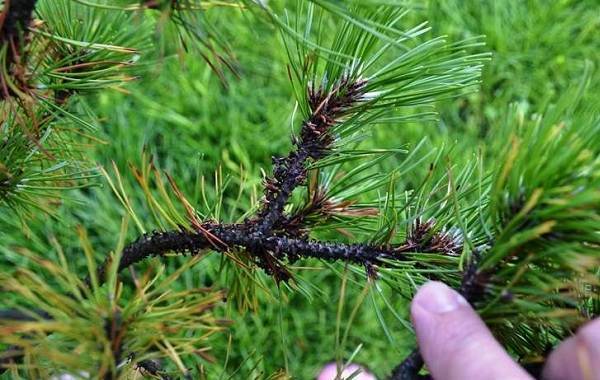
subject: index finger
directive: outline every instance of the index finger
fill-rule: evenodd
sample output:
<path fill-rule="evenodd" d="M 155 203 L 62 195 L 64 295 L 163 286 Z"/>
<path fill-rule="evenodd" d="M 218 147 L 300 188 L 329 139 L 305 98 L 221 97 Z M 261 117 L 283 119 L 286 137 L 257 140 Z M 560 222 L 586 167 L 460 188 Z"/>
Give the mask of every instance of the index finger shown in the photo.
<path fill-rule="evenodd" d="M 440 380 L 487 379 L 518 380 L 528 380 L 532 379 L 507 353 L 495 339 L 476 313 L 462 296 L 441 282 L 430 282 L 420 288 L 411 305 L 411 313 L 420 349 L 425 362 L 434 379 Z"/>

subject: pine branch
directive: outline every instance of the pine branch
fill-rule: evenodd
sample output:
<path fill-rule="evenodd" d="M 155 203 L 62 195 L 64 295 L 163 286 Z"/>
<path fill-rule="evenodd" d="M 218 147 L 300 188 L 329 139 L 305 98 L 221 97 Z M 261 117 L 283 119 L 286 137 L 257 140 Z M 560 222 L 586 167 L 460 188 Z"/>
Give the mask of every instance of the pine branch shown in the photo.
<path fill-rule="evenodd" d="M 168 253 L 189 254 L 197 254 L 207 249 L 223 253 L 240 248 L 252 253 L 252 257 L 259 266 L 278 281 L 287 281 L 291 276 L 282 261 L 293 263 L 300 259 L 314 258 L 325 261 L 342 261 L 365 266 L 369 270 L 375 266 L 384 265 L 388 262 L 413 260 L 406 253 L 417 252 L 425 252 L 438 253 L 452 256 L 462 250 L 462 242 L 455 240 L 446 233 L 431 233 L 433 222 L 422 223 L 419 219 L 413 224 L 406 241 L 400 244 L 382 246 L 363 243 L 345 243 L 311 240 L 304 238 L 291 237 L 284 231 L 277 233 L 265 233 L 256 230 L 256 220 L 251 220 L 244 223 L 236 224 L 204 223 L 196 230 L 179 230 L 151 233 L 142 236 L 124 248 L 117 268 L 119 272 L 150 257 L 163 257 Z M 460 290 L 470 298 L 481 295 L 482 283 L 476 265 L 472 263 L 465 272 Z M 109 258 L 98 270 L 97 277 L 99 282 L 103 284 L 106 274 L 106 270 L 110 264 Z M 85 282 L 91 284 L 89 277 Z"/>
<path fill-rule="evenodd" d="M 308 102 L 312 112 L 309 118 L 302 125 L 299 140 L 294 141 L 295 148 L 286 158 L 273 158 L 273 177 L 265 180 L 265 194 L 262 208 L 257 217 L 257 231 L 267 233 L 279 222 L 283 219 L 283 209 L 294 189 L 306 181 L 308 160 L 318 160 L 326 157 L 335 139 L 331 133 L 331 128 L 343 118 L 349 110 L 363 99 L 367 82 L 363 80 L 351 81 L 347 75 L 341 78 L 339 82 L 332 91 L 328 92 L 322 87 L 315 89 L 314 84 L 308 89 Z"/>
<path fill-rule="evenodd" d="M 409 260 L 409 256 L 402 254 L 405 250 L 394 247 L 383 247 L 360 243 L 352 244 L 318 241 L 288 237 L 283 235 L 273 234 L 266 234 L 254 230 L 252 222 L 245 224 L 204 224 L 199 232 L 181 231 L 155 232 L 141 237 L 124 248 L 118 267 L 118 271 L 151 257 L 164 257 L 167 253 L 196 254 L 208 248 L 218 252 L 226 252 L 236 248 L 241 248 L 255 253 L 254 258 L 261 267 L 278 281 L 289 279 L 289 274 L 283 264 L 282 259 L 292 263 L 299 259 L 314 258 L 326 261 L 341 261 L 368 266 L 373 265 L 381 265 L 384 260 L 391 260 L 402 261 Z M 109 262 L 105 262 L 98 270 L 98 281 L 103 283 Z"/>
<path fill-rule="evenodd" d="M 303 123 L 299 140 L 294 142 L 295 148 L 287 157 L 273 160 L 273 177 L 265 181 L 265 195 L 262 208 L 254 218 L 240 225 L 204 224 L 199 232 L 191 233 L 183 231 L 158 232 L 150 236 L 144 236 L 124 249 L 119 266 L 119 270 L 136 263 L 150 256 L 161 256 L 168 252 L 185 252 L 196 253 L 209 247 L 222 252 L 234 247 L 242 247 L 251 253 L 257 264 L 278 281 L 288 280 L 291 276 L 281 261 L 282 257 L 292 262 L 301 257 L 315 257 L 326 260 L 344 260 L 369 266 L 379 262 L 382 258 L 393 255 L 393 251 L 383 250 L 379 247 L 357 244 L 322 243 L 289 238 L 272 232 L 273 227 L 285 220 L 283 210 L 294 190 L 306 180 L 307 161 L 321 159 L 327 156 L 334 139 L 330 132 L 331 127 L 344 117 L 348 115 L 363 98 L 366 81 L 362 80 L 351 81 L 349 76 L 343 76 L 332 89 L 310 87 L 307 95 L 312 112 L 310 118 Z M 106 264 L 99 269 L 98 278 L 103 280 Z"/>

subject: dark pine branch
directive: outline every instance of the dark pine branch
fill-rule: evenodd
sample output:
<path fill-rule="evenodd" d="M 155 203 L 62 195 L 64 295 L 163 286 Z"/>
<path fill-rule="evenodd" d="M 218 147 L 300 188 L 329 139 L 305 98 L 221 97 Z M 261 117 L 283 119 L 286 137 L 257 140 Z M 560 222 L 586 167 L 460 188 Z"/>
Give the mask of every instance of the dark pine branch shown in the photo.
<path fill-rule="evenodd" d="M 414 380 L 429 379 L 430 377 L 426 375 L 419 375 L 419 371 L 420 371 L 424 364 L 423 359 L 420 353 L 418 348 L 416 348 L 397 366 L 393 370 L 391 375 L 390 380 Z"/>
<path fill-rule="evenodd" d="M 343 77 L 331 90 L 327 91 L 322 87 L 316 89 L 312 87 L 308 89 L 308 101 L 312 113 L 308 119 L 303 122 L 299 139 L 294 140 L 294 150 L 287 156 L 283 158 L 273 158 L 273 176 L 265 180 L 265 194 L 262 207 L 256 218 L 256 230 L 262 233 L 269 233 L 273 227 L 284 219 L 283 211 L 288 200 L 295 188 L 304 183 L 307 175 L 307 163 L 311 160 L 317 160 L 326 156 L 335 140 L 330 129 L 345 116 L 362 100 L 367 82 L 363 80 L 351 81 L 349 77 Z"/>
<path fill-rule="evenodd" d="M 198 231 L 187 231 L 181 230 L 162 232 L 155 232 L 142 236 L 124 248 L 118 267 L 118 272 L 149 257 L 161 257 L 168 253 L 196 254 L 208 248 L 218 252 L 226 252 L 234 248 L 240 248 L 253 253 L 253 258 L 259 266 L 278 280 L 288 280 L 282 261 L 293 263 L 301 258 L 314 258 L 327 261 L 344 261 L 369 267 L 382 264 L 382 260 L 403 261 L 409 259 L 404 253 L 415 252 L 429 252 L 453 255 L 462 250 L 461 242 L 454 239 L 448 234 L 443 232 L 428 233 L 433 227 L 433 222 L 423 223 L 417 220 L 412 227 L 405 242 L 397 245 L 381 246 L 358 243 L 351 244 L 334 242 L 326 242 L 310 240 L 304 237 L 290 237 L 286 231 L 268 234 L 255 229 L 252 221 L 239 224 L 204 223 Z M 475 265 L 471 265 L 465 273 L 463 286 L 465 294 L 475 294 L 473 289 L 480 289 Z M 103 283 L 108 261 L 98 269 L 98 280 Z"/>
<path fill-rule="evenodd" d="M 124 249 L 118 267 L 119 271 L 129 266 L 137 263 L 149 257 L 161 257 L 168 253 L 196 254 L 204 250 L 209 249 L 220 252 L 225 252 L 235 248 L 242 249 L 261 254 L 254 257 L 268 274 L 275 276 L 279 280 L 287 279 L 278 277 L 285 274 L 275 272 L 283 269 L 282 260 L 292 263 L 301 258 L 315 258 L 327 261 L 335 261 L 340 260 L 357 264 L 366 265 L 381 264 L 383 259 L 396 260 L 407 260 L 407 256 L 395 247 L 382 247 L 359 243 L 353 244 L 314 241 L 302 238 L 293 238 L 278 234 L 266 234 L 253 230 L 248 224 L 205 224 L 199 232 L 181 231 L 155 232 L 141 237 Z M 100 283 L 104 282 L 108 261 L 98 269 L 98 279 Z"/>

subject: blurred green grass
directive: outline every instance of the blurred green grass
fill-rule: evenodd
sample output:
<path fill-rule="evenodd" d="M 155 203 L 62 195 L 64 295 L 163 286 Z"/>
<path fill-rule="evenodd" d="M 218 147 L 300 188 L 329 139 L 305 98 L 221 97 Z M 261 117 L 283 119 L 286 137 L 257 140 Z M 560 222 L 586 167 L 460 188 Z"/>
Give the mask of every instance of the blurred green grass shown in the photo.
<path fill-rule="evenodd" d="M 107 91 L 85 100 L 98 117 L 99 135 L 106 143 L 95 145 L 86 153 L 102 166 L 109 166 L 113 161 L 123 174 L 135 206 L 145 218 L 143 194 L 136 188 L 127 164 L 140 165 L 143 148 L 151 154 L 160 168 L 171 174 L 192 202 L 201 202 L 199 176 L 205 175 L 210 193 L 213 172 L 220 167 L 233 184 L 225 193 L 225 215 L 231 218 L 239 217 L 260 194 L 261 170 L 269 171 L 271 156 L 284 154 L 290 146 L 291 116 L 294 104 L 286 70 L 287 59 L 278 36 L 269 25 L 232 10 L 213 10 L 210 18 L 228 40 L 239 62 L 240 78 L 230 77 L 226 89 L 197 55 L 163 58 L 158 66 L 150 66 L 137 82 L 127 88 L 128 94 Z M 595 1 L 500 1 L 490 2 L 449 0 L 442 2 L 431 1 L 415 8 L 407 22 L 430 20 L 433 35 L 447 34 L 451 40 L 483 34 L 494 59 L 485 67 L 481 92 L 439 104 L 439 123 L 413 124 L 378 127 L 365 145 L 373 147 L 415 146 L 425 136 L 431 148 L 443 143 L 453 148 L 453 164 L 469 161 L 479 146 L 493 146 L 494 127 L 499 125 L 510 102 L 518 102 L 534 111 L 541 111 L 555 100 L 569 86 L 581 78 L 587 62 L 600 63 L 600 9 Z M 231 346 L 225 334 L 213 341 L 216 363 L 205 364 L 210 378 L 217 378 L 221 372 L 233 378 L 262 378 L 287 366 L 290 374 L 299 379 L 313 379 L 319 367 L 335 357 L 335 331 L 341 280 L 326 267 L 322 269 L 301 271 L 303 280 L 314 287 L 313 298 L 287 291 L 284 298 L 270 280 L 266 280 L 273 296 L 259 295 L 258 310 L 244 314 L 231 307 L 220 312 L 235 322 L 231 329 Z M 25 226 L 5 215 L 0 215 L 0 265 L 8 269 L 28 264 L 19 254 L 19 249 L 27 249 L 53 256 L 50 237 L 56 237 L 75 261 L 79 252 L 75 229 L 78 224 L 86 227 L 97 252 L 107 252 L 114 247 L 124 212 L 106 184 L 101 179 L 96 187 L 70 192 L 53 219 L 40 215 Z M 346 358 L 362 343 L 362 348 L 355 360 L 368 366 L 380 377 L 385 376 L 413 344 L 410 332 L 387 315 L 380 316 L 389 322 L 389 336 L 384 332 L 368 296 L 352 324 L 348 340 L 341 351 Z M 181 286 L 213 285 L 228 288 L 227 277 L 218 275 L 219 260 L 215 258 L 195 273 L 186 273 Z M 348 281 L 341 320 L 343 330 L 352 309 L 360 297 L 362 286 Z M 597 102 L 600 79 L 595 66 L 589 93 L 582 104 Z M 390 295 L 391 303 L 405 317 L 407 301 Z M 236 188 L 242 176 L 246 190 L 238 201 Z M 392 160 L 382 164 L 380 170 L 389 170 L 398 164 Z M 184 258 L 168 263 L 174 268 Z M 409 185 L 416 178 L 405 178 Z M 130 239 L 136 234 L 132 227 Z"/>

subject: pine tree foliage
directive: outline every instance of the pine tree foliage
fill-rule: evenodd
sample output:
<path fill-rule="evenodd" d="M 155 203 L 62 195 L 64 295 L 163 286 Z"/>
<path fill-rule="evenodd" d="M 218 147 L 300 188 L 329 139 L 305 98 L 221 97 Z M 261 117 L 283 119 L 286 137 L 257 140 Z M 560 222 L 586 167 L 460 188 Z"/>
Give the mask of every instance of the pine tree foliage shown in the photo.
<path fill-rule="evenodd" d="M 179 279 L 182 272 L 203 260 L 198 256 L 164 278 L 158 273 L 141 277 L 133 295 L 113 276 L 102 289 L 96 284 L 90 288 L 70 269 L 67 260 L 63 255 L 58 263 L 32 256 L 35 265 L 30 269 L 18 271 L 15 275 L 2 275 L 3 289 L 17 294 L 36 308 L 23 311 L 20 320 L 2 327 L 3 342 L 10 345 L 7 354 L 11 354 L 10 350 L 25 353 L 20 368 L 16 367 L 9 371 L 16 377 L 18 373 L 31 378 L 50 378 L 62 373 L 79 374 L 84 378 L 93 374 L 93 378 L 114 378 L 118 375 L 127 378 L 136 373 L 148 373 L 159 377 L 163 369 L 153 362 L 159 358 L 167 358 L 178 366 L 181 372 L 187 373 L 180 357 L 184 355 L 198 355 L 210 361 L 211 357 L 206 341 L 213 334 L 223 329 L 229 322 L 215 317 L 209 311 L 223 301 L 224 292 L 198 289 L 170 291 L 169 286 Z M 84 231 L 80 231 L 83 246 L 90 263 L 90 271 L 94 271 L 93 258 Z M 48 283 L 35 272 L 46 272 L 52 273 L 52 283 Z"/>
<path fill-rule="evenodd" d="M 302 279 L 303 268 L 324 266 L 342 277 L 341 301 L 349 280 L 364 289 L 349 318 L 354 319 L 363 301 L 369 296 L 383 331 L 394 344 L 384 312 L 394 317 L 395 326 L 411 325 L 392 305 L 389 298 L 411 298 L 419 285 L 430 279 L 442 281 L 459 290 L 476 309 L 503 345 L 525 366 L 542 364 L 548 350 L 586 321 L 600 314 L 600 120 L 595 109 L 582 112 L 579 104 L 586 91 L 588 76 L 540 114 L 529 114 L 516 103 L 507 109 L 504 121 L 493 129 L 493 144 L 466 158 L 451 145 L 435 147 L 425 140 L 415 146 L 386 149 L 364 147 L 374 129 L 436 119 L 433 102 L 476 91 L 483 66 L 489 59 L 480 36 L 453 43 L 442 37 L 429 38 L 426 23 L 406 29 L 408 14 L 404 7 L 366 2 L 345 7 L 335 2 L 318 0 L 297 4 L 298 15 L 285 17 L 261 3 L 243 3 L 279 28 L 289 60 L 288 73 L 297 104 L 291 113 L 291 145 L 288 155 L 273 157 L 271 170 L 264 173 L 262 193 L 240 216 L 228 213 L 223 199 L 227 193 L 237 193 L 237 200 L 251 191 L 242 179 L 233 183 L 216 169 L 213 187 L 201 186 L 201 202 L 191 202 L 178 179 L 161 171 L 154 158 L 144 152 L 140 167 L 131 164 L 131 174 L 121 173 L 117 167 L 99 169 L 102 182 L 111 188 L 125 213 L 116 247 L 110 252 L 96 252 L 82 227 L 78 232 L 86 273 L 76 270 L 56 240 L 57 260 L 44 257 L 42 252 L 23 252 L 31 266 L 0 274 L 1 289 L 9 295 L 0 316 L 0 342 L 8 348 L 1 355 L 2 369 L 13 376 L 50 377 L 67 373 L 84 378 L 130 378 L 141 375 L 158 378 L 201 377 L 213 361 L 210 344 L 230 323 L 222 316 L 226 301 L 240 310 L 259 310 L 262 297 L 284 298 L 292 291 L 312 297 L 320 285 Z M 147 48 L 146 32 L 157 25 L 137 19 L 136 13 L 169 15 L 181 42 L 195 40 L 200 53 L 218 76 L 224 79 L 223 67 L 236 70 L 224 57 L 229 48 L 213 32 L 200 33 L 185 11 L 203 10 L 214 3 L 170 2 L 120 3 L 40 0 L 35 10 L 43 22 L 20 31 L 18 51 L 49 46 L 47 53 L 28 59 L 28 76 L 6 75 L 4 81 L 12 80 L 3 105 L 18 110 L 3 123 L 5 163 L 0 168 L 0 195 L 11 208 L 44 203 L 33 197 L 88 179 L 95 173 L 78 160 L 77 145 L 57 125 L 94 129 L 71 106 L 77 94 L 101 87 L 118 87 L 132 77 L 140 52 Z M 186 273 L 203 270 L 202 264 L 216 256 L 221 264 L 217 275 L 226 277 L 229 290 L 186 286 Z M 395 367 L 391 378 L 417 378 L 423 364 L 416 350 Z M 24 55 L 10 55 L 5 47 L 5 73 L 14 73 Z M 122 21 L 139 23 L 143 32 L 112 34 Z M 88 21 L 72 27 L 62 15 L 71 12 Z M 131 201 L 130 188 L 144 195 L 143 207 Z M 378 172 L 376 164 L 393 161 L 393 171 Z M 349 333 L 336 331 L 336 342 L 342 346 Z M 191 255 L 176 266 L 171 265 L 175 255 Z M 139 235 L 132 239 L 127 225 L 132 224 Z M 338 322 L 345 305 L 339 304 Z M 337 32 L 332 36 L 332 18 Z"/>
<path fill-rule="evenodd" d="M 57 202 L 56 190 L 75 188 L 89 184 L 89 178 L 94 176 L 93 164 L 86 162 L 78 151 L 85 149 L 80 138 L 72 138 L 83 135 L 90 144 L 97 140 L 96 128 L 90 121 L 90 112 L 75 95 L 81 95 L 104 88 L 119 89 L 126 83 L 136 78 L 140 57 L 149 55 L 153 45 L 164 45 L 172 39 L 185 46 L 201 46 L 202 55 L 210 63 L 224 80 L 222 66 L 234 68 L 214 46 L 214 37 L 201 29 L 211 25 L 199 19 L 197 13 L 203 13 L 204 6 L 219 5 L 203 1 L 201 8 L 197 2 L 173 3 L 173 10 L 167 1 L 162 5 L 154 2 L 131 7 L 74 0 L 42 1 L 3 2 L 2 65 L 2 149 L 7 152 L 1 156 L 0 169 L 0 202 L 7 204 L 21 215 L 31 207 L 50 211 L 52 202 Z M 175 22 L 175 32 L 158 30 L 160 41 L 151 41 L 153 30 Z M 145 10 L 152 10 L 160 15 L 139 16 Z M 136 25 L 136 28 L 123 28 L 123 25 Z M 40 196 L 51 198 L 44 201 Z"/>
<path fill-rule="evenodd" d="M 138 35 L 120 33 L 122 39 L 114 40 L 114 34 L 123 19 L 115 19 L 89 12 L 66 1 L 50 2 L 40 1 L 35 9 L 43 21 L 31 21 L 34 2 L 30 4 L 31 8 L 19 19 L 11 10 L 21 7 L 21 3 L 4 2 L 5 24 L 16 23 L 14 34 L 3 34 L 9 42 L 3 45 L 3 100 L 2 105 L 3 121 L 2 125 L 3 143 L 2 167 L 3 187 L 0 193 L 0 200 L 15 209 L 24 206 L 32 206 L 49 210 L 48 201 L 39 200 L 38 196 L 51 196 L 57 189 L 77 187 L 95 174 L 90 171 L 90 163 L 84 163 L 71 136 L 75 134 L 83 134 L 93 138 L 94 127 L 81 116 L 73 113 L 69 104 L 71 95 L 103 87 L 119 85 L 129 79 L 123 69 L 129 66 L 135 49 L 105 42 L 129 43 L 139 39 Z M 90 38 L 95 38 L 95 43 L 85 42 Z M 79 21 L 72 25 L 71 20 Z"/>

